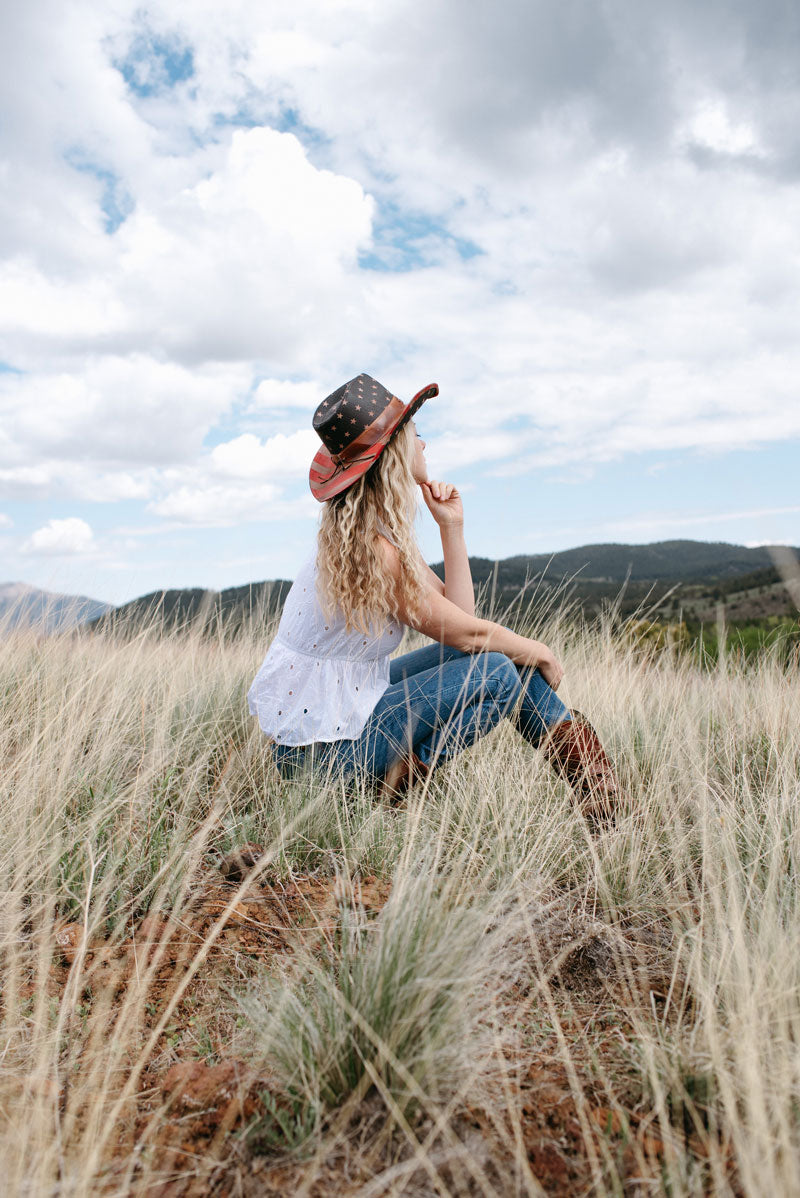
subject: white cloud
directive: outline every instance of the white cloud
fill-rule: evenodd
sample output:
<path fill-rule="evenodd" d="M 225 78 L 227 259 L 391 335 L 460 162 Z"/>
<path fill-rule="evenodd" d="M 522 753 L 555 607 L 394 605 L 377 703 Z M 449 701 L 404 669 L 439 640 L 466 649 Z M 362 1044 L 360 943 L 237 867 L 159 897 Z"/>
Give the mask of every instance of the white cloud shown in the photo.
<path fill-rule="evenodd" d="M 47 459 L 36 467 L 24 467 L 0 468 L 0 492 L 19 500 L 36 500 L 56 496 L 98 503 L 147 499 L 152 493 L 159 473 L 150 467 L 137 471 L 128 471 L 117 469 L 105 470 L 86 464 Z"/>
<path fill-rule="evenodd" d="M 733 522 L 800 513 L 800 507 L 796 506 L 779 507 L 720 512 L 687 516 L 679 513 L 655 514 L 638 519 L 628 519 L 606 525 L 608 535 L 625 535 L 640 534 L 656 535 L 665 528 L 698 526 L 728 522 Z"/>
<path fill-rule="evenodd" d="M 148 509 L 156 514 L 187 526 L 223 527 L 244 523 L 286 521 L 309 518 L 318 514 L 319 506 L 310 494 L 293 501 L 280 500 L 278 488 L 268 484 L 243 486 L 218 484 L 201 486 L 184 485 L 168 492 L 163 499 L 148 504 Z"/>
<path fill-rule="evenodd" d="M 76 516 L 63 519 L 52 519 L 44 526 L 33 532 L 21 547 L 21 552 L 26 555 L 35 556 L 70 556 L 85 555 L 94 548 L 94 539 L 92 530 L 88 523 Z"/>
<path fill-rule="evenodd" d="M 4 513 L 0 513 L 0 528 L 9 528 L 13 527 L 13 521 L 11 517 Z"/>
<path fill-rule="evenodd" d="M 90 460 L 100 465 L 114 463 L 128 468 L 108 483 L 108 498 L 134 497 L 143 493 L 143 484 L 130 473 L 130 467 L 148 468 L 192 459 L 198 452 L 209 429 L 249 388 L 250 373 L 246 367 L 211 364 L 193 369 L 140 355 L 88 358 L 76 369 L 28 374 L 0 373 L 0 409 L 8 432 L 0 448 L 0 478 L 12 483 L 16 474 L 21 483 L 44 481 L 31 472 L 42 471 L 52 480 L 80 473 L 80 465 Z"/>
<path fill-rule="evenodd" d="M 431 477 L 465 468 L 476 463 L 486 463 L 498 459 L 513 457 L 519 450 L 519 435 L 512 432 L 494 431 L 489 426 L 484 433 L 466 434 L 453 430 L 437 435 L 425 452 Z M 416 418 L 417 427 L 421 430 L 425 423 L 424 410 Z"/>
<path fill-rule="evenodd" d="M 304 490 L 298 499 L 284 500 L 281 489 L 291 482 L 307 484 L 309 466 L 321 442 L 312 429 L 288 435 L 279 434 L 263 442 L 253 434 L 245 434 L 218 445 L 191 465 L 165 471 L 160 484 L 161 494 L 148 505 L 149 510 L 167 519 L 188 525 L 219 526 L 288 518 L 303 518 L 318 510 L 317 502 Z"/>
<path fill-rule="evenodd" d="M 224 477 L 247 479 L 301 478 L 307 475 L 312 460 L 320 445 L 320 439 L 312 428 L 288 436 L 279 434 L 263 443 L 254 434 L 244 434 L 230 441 L 219 444 L 210 452 L 208 464 L 212 473 Z"/>
<path fill-rule="evenodd" d="M 748 153 L 764 154 L 758 145 L 755 129 L 749 121 L 736 121 L 731 119 L 724 99 L 716 98 L 701 105 L 688 121 L 684 132 L 679 132 L 679 139 L 690 140 L 717 152 L 734 155 Z"/>
<path fill-rule="evenodd" d="M 356 268 L 358 252 L 370 239 L 373 203 L 357 181 L 313 166 L 296 136 L 266 128 L 236 129 L 222 143 L 184 156 L 184 179 L 167 178 L 160 193 L 143 196 L 113 237 L 97 227 L 95 252 L 68 272 L 51 272 L 47 264 L 26 258 L 11 258 L 0 270 L 0 321 L 14 341 L 17 366 L 32 366 L 46 356 L 79 350 L 100 353 L 111 344 L 117 353 L 138 354 L 145 343 L 151 353 L 190 363 L 269 357 L 309 368 L 309 340 L 317 351 L 344 330 L 350 273 Z"/>
<path fill-rule="evenodd" d="M 51 472 L 45 464 L 36 466 L 24 466 L 5 468 L 0 468 L 0 487 L 5 493 L 15 497 L 27 498 L 34 497 L 46 497 L 53 477 Z"/>
<path fill-rule="evenodd" d="M 277 495 L 277 489 L 269 484 L 245 489 L 218 484 L 203 487 L 180 486 L 169 491 L 163 498 L 148 505 L 149 509 L 157 514 L 184 524 L 195 525 L 220 526 L 229 525 L 242 519 L 253 518 L 254 512 L 266 510 Z"/>
<path fill-rule="evenodd" d="M 297 408 L 310 413 L 315 409 L 328 392 L 318 383 L 309 381 L 297 382 L 270 378 L 261 380 L 253 395 L 250 406 L 251 410 L 270 411 L 283 408 Z"/>

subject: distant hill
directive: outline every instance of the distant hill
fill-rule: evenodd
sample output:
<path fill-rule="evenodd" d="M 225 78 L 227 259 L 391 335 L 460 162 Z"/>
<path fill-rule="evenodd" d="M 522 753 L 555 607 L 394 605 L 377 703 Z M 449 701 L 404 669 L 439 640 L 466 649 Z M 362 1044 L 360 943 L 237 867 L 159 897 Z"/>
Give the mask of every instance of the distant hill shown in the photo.
<path fill-rule="evenodd" d="M 7 630 L 34 626 L 46 632 L 63 631 L 100 616 L 112 609 L 111 605 L 87 597 L 51 593 L 20 582 L 0 584 L 0 635 Z"/>
<path fill-rule="evenodd" d="M 510 557 L 499 562 L 498 585 L 522 585 L 526 576 L 540 575 L 553 581 L 575 576 L 583 582 L 623 582 L 629 577 L 632 582 L 645 581 L 693 582 L 729 579 L 774 566 L 768 547 L 751 548 L 722 542 L 714 543 L 680 540 L 640 545 L 631 545 L 610 543 L 584 546 L 551 554 L 521 555 Z M 469 558 L 473 568 L 473 580 L 477 583 L 491 578 L 496 564 L 489 559 Z M 443 578 L 443 562 L 431 567 Z"/>
<path fill-rule="evenodd" d="M 491 608 L 493 618 L 514 619 L 534 594 L 539 612 L 569 600 L 591 618 L 611 604 L 623 618 L 645 610 L 652 616 L 674 619 L 678 616 L 700 620 L 714 619 L 720 603 L 730 608 L 730 619 L 759 619 L 769 616 L 796 615 L 797 609 L 774 562 L 769 546 L 750 548 L 730 543 L 681 540 L 638 545 L 609 544 L 588 545 L 552 554 L 519 555 L 496 562 L 483 558 L 470 558 L 473 582 Z M 440 578 L 444 577 L 443 562 L 431 566 Z M 790 551 L 800 558 L 800 549 Z"/>
<path fill-rule="evenodd" d="M 569 600 L 591 617 L 611 603 L 623 618 L 645 607 L 652 613 L 673 617 L 684 610 L 701 619 L 713 618 L 717 603 L 731 604 L 738 611 L 758 615 L 791 614 L 796 610 L 766 547 L 748 548 L 736 544 L 687 541 L 671 541 L 642 545 L 608 544 L 591 545 L 552 554 L 518 555 L 499 561 L 472 556 L 469 561 L 482 613 L 513 619 L 535 593 L 538 610 Z M 118 607 L 92 622 L 92 627 L 136 631 L 146 626 L 166 629 L 199 627 L 211 633 L 223 623 L 230 632 L 252 623 L 262 627 L 279 614 L 291 583 L 288 579 L 258 582 L 217 592 L 199 589 L 157 591 Z M 443 579 L 443 562 L 431 567 Z"/>
<path fill-rule="evenodd" d="M 223 622 L 228 631 L 235 631 L 251 621 L 265 623 L 281 611 L 285 597 L 292 585 L 289 579 L 259 582 L 217 591 L 196 588 L 156 591 L 109 610 L 99 618 L 91 621 L 92 628 L 134 632 L 144 627 L 161 629 L 169 631 L 179 628 L 200 627 L 211 632 Z"/>

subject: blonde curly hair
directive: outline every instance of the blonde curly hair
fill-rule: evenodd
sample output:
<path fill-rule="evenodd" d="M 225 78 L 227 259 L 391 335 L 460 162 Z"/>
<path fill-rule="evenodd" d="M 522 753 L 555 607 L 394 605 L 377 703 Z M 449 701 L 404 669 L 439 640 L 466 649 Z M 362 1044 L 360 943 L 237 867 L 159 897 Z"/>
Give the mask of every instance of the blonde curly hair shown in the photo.
<path fill-rule="evenodd" d="M 408 420 L 395 434 L 372 466 L 343 492 L 325 502 L 320 519 L 317 560 L 320 601 L 328 619 L 337 608 L 344 617 L 347 632 L 357 629 L 368 636 L 380 630 L 369 627 L 373 620 L 383 625 L 396 614 L 398 601 L 403 598 L 409 616 L 414 619 L 424 605 L 426 587 L 422 557 L 416 541 L 414 522 L 418 508 L 417 485 L 412 472 L 415 453 L 415 432 Z M 402 569 L 402 595 L 398 595 L 394 578 L 387 573 L 377 537 L 381 532 L 396 544 Z"/>

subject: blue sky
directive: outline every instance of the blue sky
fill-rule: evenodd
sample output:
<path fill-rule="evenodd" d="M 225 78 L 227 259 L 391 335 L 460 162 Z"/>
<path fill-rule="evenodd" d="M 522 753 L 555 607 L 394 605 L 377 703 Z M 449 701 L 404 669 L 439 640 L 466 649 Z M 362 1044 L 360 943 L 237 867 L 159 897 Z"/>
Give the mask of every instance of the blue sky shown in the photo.
<path fill-rule="evenodd" d="M 668 4 L 625 12 L 591 3 L 505 4 L 487 26 L 477 5 L 454 8 L 454 0 L 389 0 L 378 10 L 366 0 L 216 7 L 181 3 L 59 6 L 49 1 L 0 17 L 0 161 L 15 186 L 0 193 L 0 583 L 15 580 L 119 602 L 162 586 L 225 586 L 292 574 L 311 549 L 319 510 L 307 487 L 314 406 L 345 379 L 366 370 L 403 397 L 436 380 L 442 391 L 417 417 L 432 476 L 455 482 L 463 492 L 470 552 L 492 558 L 598 542 L 685 538 L 799 544 L 800 354 L 796 333 L 800 271 L 797 56 L 800 25 L 785 5 Z M 440 557 L 436 528 L 423 508 L 419 536 L 428 561 Z M 437 70 L 421 70 L 433 45 Z"/>

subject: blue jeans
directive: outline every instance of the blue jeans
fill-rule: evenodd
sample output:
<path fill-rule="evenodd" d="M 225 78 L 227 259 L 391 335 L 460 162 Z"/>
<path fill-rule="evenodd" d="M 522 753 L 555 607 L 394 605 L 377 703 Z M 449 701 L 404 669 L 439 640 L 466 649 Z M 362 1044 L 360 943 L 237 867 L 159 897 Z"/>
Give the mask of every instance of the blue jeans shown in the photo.
<path fill-rule="evenodd" d="M 423 763 L 433 769 L 489 732 L 506 716 L 513 720 L 518 731 L 535 747 L 550 728 L 571 717 L 568 710 L 537 669 L 516 666 L 507 656 L 497 652 L 469 654 L 436 642 L 390 660 L 390 683 L 357 738 L 304 746 L 273 745 L 273 755 L 281 775 L 289 777 L 310 758 L 312 764 L 329 765 L 349 779 L 359 772 L 380 779 L 397 758 L 413 751 Z"/>

